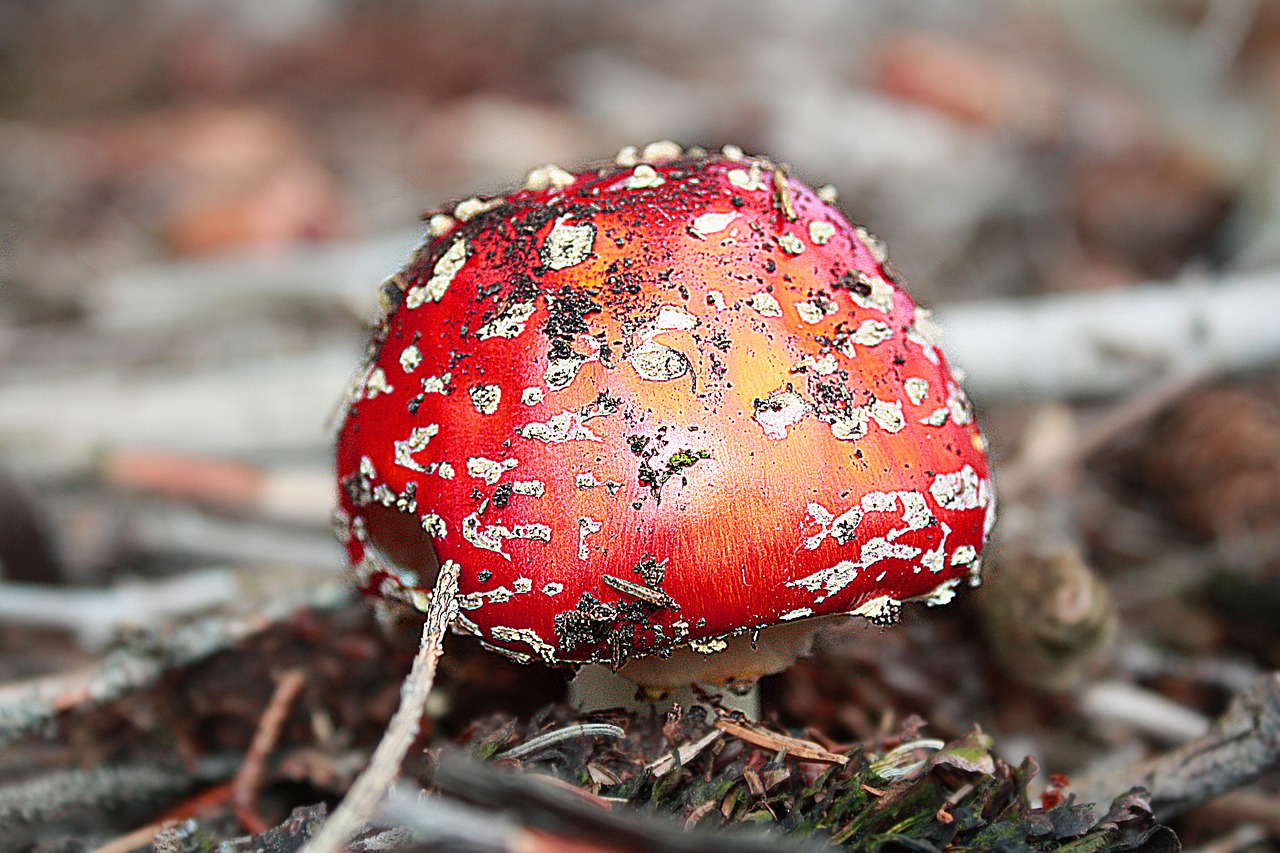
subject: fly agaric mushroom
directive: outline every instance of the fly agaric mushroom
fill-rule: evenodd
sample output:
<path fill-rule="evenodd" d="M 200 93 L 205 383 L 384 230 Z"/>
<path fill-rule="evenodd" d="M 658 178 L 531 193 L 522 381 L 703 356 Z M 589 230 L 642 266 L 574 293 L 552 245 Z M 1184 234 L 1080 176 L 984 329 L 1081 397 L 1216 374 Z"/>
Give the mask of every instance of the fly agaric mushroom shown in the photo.
<path fill-rule="evenodd" d="M 622 153 L 614 164 L 573 175 L 552 165 L 533 171 L 523 189 L 431 216 L 429 237 L 405 270 L 383 287 L 384 308 L 366 369 L 350 395 L 338 445 L 339 525 L 358 584 L 370 596 L 424 609 L 440 564 L 452 560 L 460 570 L 460 626 L 515 661 L 574 666 L 604 662 L 653 693 L 695 683 L 748 683 L 790 665 L 806 644 L 816 617 L 854 613 L 877 623 L 893 622 L 906 599 L 943 604 L 965 578 L 976 583 L 994 498 L 980 434 L 959 384 L 939 350 L 929 318 L 897 285 L 882 243 L 780 167 L 730 147 L 718 156 L 661 143 Z"/>

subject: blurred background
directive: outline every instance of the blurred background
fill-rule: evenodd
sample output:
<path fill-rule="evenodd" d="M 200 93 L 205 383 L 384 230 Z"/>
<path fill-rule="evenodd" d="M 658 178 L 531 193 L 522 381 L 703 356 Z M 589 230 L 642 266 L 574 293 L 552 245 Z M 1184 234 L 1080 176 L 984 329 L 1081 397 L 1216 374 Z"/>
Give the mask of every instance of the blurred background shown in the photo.
<path fill-rule="evenodd" d="M 0 308 L 4 448 L 95 445 L 100 437 L 185 443 L 218 442 L 221 421 L 185 438 L 147 408 L 157 370 L 202 374 L 223 360 L 262 362 L 358 337 L 377 279 L 413 250 L 423 209 L 515 183 L 534 165 L 600 160 L 625 145 L 665 138 L 716 149 L 727 141 L 787 162 L 814 184 L 834 183 L 846 210 L 885 238 L 925 304 L 1107 288 L 1192 275 L 1268 268 L 1280 259 L 1277 103 L 1280 99 L 1280 9 L 1260 0 L 1108 2 L 726 2 L 630 4 L 575 2 L 370 3 L 304 0 L 277 3 L 221 2 L 36 3 L 13 0 L 0 9 Z M 76 418 L 49 411 L 78 370 L 143 369 L 137 382 L 129 430 L 109 425 L 126 394 L 91 393 Z M 280 395 L 254 439 L 320 443 L 323 431 Z"/>
<path fill-rule="evenodd" d="M 840 738 L 870 736 L 891 716 L 917 711 L 945 738 L 980 720 L 1014 757 L 1032 752 L 1054 771 L 1128 761 L 1193 736 L 1256 676 L 1280 665 L 1280 315 L 1280 95 L 1280 4 L 1271 0 L 814 0 L 361 2 L 357 0 L 132 0 L 116 2 L 8 0 L 0 5 L 0 688 L 91 662 L 114 637 L 290 589 L 341 588 L 341 555 L 328 534 L 330 419 L 363 347 L 377 287 L 419 244 L 423 211 L 520 183 L 530 167 L 608 159 L 621 147 L 666 138 L 715 150 L 728 142 L 790 164 L 802 179 L 838 188 L 841 209 L 885 239 L 913 294 L 952 326 L 1007 494 L 1002 549 L 1007 578 L 1061 544 L 1087 575 L 1062 575 L 1085 615 L 1053 613 L 1087 634 L 1059 661 L 1005 661 L 977 643 L 1030 645 L 966 606 L 834 656 L 847 668 L 800 668 L 773 687 L 776 714 Z M 1163 342 L 1106 339 L 1072 377 L 1073 351 L 1032 375 L 996 376 L 1028 359 L 1057 316 L 1083 327 L 1110 311 Z M 1274 773 L 1228 815 L 1201 814 L 1202 835 L 1244 819 L 1280 838 Z M 1201 360 L 1196 335 L 1238 345 Z M 1028 305 L 1050 326 L 1022 326 Z"/>
<path fill-rule="evenodd" d="M 714 148 L 728 142 L 775 156 L 815 184 L 834 183 L 846 211 L 887 239 L 918 300 L 931 305 L 1018 295 L 1095 290 L 1199 274 L 1266 269 L 1280 261 L 1279 9 L 1263 0 L 1165 0 L 1118 4 L 1103 2 L 668 2 L 640 5 L 579 2 L 360 3 L 355 1 L 50 3 L 12 1 L 0 8 L 0 340 L 0 438 L 6 451 L 59 454 L 107 439 L 236 444 L 217 416 L 203 428 L 155 402 L 153 385 L 168 367 L 187 378 L 229 361 L 264 363 L 359 337 L 376 282 L 413 250 L 423 209 L 515 183 L 534 165 L 604 159 L 623 146 L 663 138 Z M 261 402 L 254 441 L 322 444 L 323 430 L 282 397 Z M 79 416 L 50 411 L 72 396 L 81 399 Z M 315 394 L 334 378 L 310 375 Z M 81 398 L 76 374 L 95 386 Z"/>

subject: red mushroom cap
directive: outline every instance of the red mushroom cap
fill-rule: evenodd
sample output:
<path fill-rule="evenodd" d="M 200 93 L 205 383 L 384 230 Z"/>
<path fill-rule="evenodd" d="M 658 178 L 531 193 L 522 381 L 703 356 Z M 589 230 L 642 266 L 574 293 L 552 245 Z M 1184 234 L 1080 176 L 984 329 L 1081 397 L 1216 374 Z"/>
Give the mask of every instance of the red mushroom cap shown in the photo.
<path fill-rule="evenodd" d="M 659 144 L 636 159 L 574 175 L 552 166 L 533 172 L 524 189 L 433 217 L 430 239 L 384 291 L 389 309 L 375 336 L 370 365 L 351 395 L 337 450 L 341 532 L 362 591 L 421 604 L 441 560 L 459 564 L 463 627 L 515 659 L 573 664 L 669 653 L 679 646 L 716 652 L 730 636 L 816 615 L 853 613 L 888 622 L 906 598 L 946 602 L 962 578 L 975 580 L 994 501 L 983 444 L 962 391 L 935 344 L 929 319 L 894 282 L 882 244 L 776 165 L 737 153 L 691 156 Z"/>

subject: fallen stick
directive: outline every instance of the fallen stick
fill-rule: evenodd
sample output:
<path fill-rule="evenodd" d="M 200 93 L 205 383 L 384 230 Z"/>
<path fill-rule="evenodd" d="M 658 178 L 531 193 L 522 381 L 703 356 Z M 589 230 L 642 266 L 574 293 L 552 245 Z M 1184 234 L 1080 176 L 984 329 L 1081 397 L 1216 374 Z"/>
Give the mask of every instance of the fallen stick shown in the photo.
<path fill-rule="evenodd" d="M 244 592 L 243 584 L 234 568 L 210 567 L 167 578 L 126 582 L 104 589 L 0 582 L 0 624 L 16 624 L 73 631 L 85 648 L 98 649 L 106 645 L 119 630 L 125 627 L 154 626 L 179 617 L 188 616 L 236 601 Z"/>
<path fill-rule="evenodd" d="M 1280 838 L 1280 795 L 1259 790 L 1240 790 L 1226 794 L 1196 810 L 1193 820 L 1199 823 L 1222 826 L 1257 825 Z"/>
<path fill-rule="evenodd" d="M 90 853 L 133 853 L 152 844 L 156 837 L 171 822 L 157 821 L 134 830 L 116 838 L 109 842 L 93 849 Z"/>
<path fill-rule="evenodd" d="M 199 773 L 150 760 L 142 763 L 61 769 L 16 782 L 0 785 L 0 849 L 7 851 L 25 850 L 43 846 L 41 842 L 88 832 L 105 816 L 125 823 L 156 812 L 197 784 Z M 145 844 L 144 840 L 130 849 Z"/>
<path fill-rule="evenodd" d="M 1078 699 L 1082 714 L 1096 722 L 1119 723 L 1154 740 L 1170 745 L 1182 745 L 1205 734 L 1210 725 L 1208 718 L 1194 710 L 1171 700 L 1161 694 L 1127 682 L 1104 680 L 1090 683 L 1080 691 Z"/>
<path fill-rule="evenodd" d="M 605 723 L 571 723 L 561 728 L 546 732 L 508 749 L 496 755 L 494 759 L 520 759 L 528 757 L 552 746 L 574 738 L 597 737 L 622 738 L 626 735 L 625 730 L 618 726 Z"/>
<path fill-rule="evenodd" d="M 715 728 L 752 745 L 779 752 L 785 750 L 789 756 L 802 760 L 828 764 L 845 765 L 850 761 L 848 756 L 833 753 L 823 748 L 818 744 L 774 732 L 768 731 L 756 726 L 739 724 L 725 719 L 719 719 L 714 723 Z"/>
<path fill-rule="evenodd" d="M 672 853 L 814 853 L 832 848 L 818 840 L 739 826 L 710 829 L 698 827 L 686 831 L 680 824 L 639 809 L 605 809 L 576 792 L 568 792 L 538 772 L 509 773 L 454 753 L 442 753 L 433 778 L 437 796 L 411 798 L 402 793 L 388 801 L 390 815 L 410 825 L 434 849 L 463 849 L 444 846 L 453 837 L 487 837 L 494 846 L 478 848 L 511 851 L 560 851 L 574 849 L 598 851 L 668 851 Z M 544 842 L 539 846 L 528 845 L 534 838 Z"/>
<path fill-rule="evenodd" d="M 664 776 L 676 769 L 689 763 L 706 748 L 724 735 L 724 730 L 718 729 L 713 729 L 697 740 L 683 744 L 677 748 L 672 750 L 646 766 L 645 769 L 656 777 Z"/>
<path fill-rule="evenodd" d="M 306 846 L 303 853 L 339 853 L 351 837 L 368 821 L 376 815 L 380 803 L 389 791 L 404 758 L 419 733 L 421 720 L 434 682 L 438 660 L 443 653 L 444 637 L 458 614 L 458 564 L 447 560 L 440 569 L 427 612 L 419 650 L 402 685 L 400 704 L 371 758 L 369 766 L 356 780 L 339 806 Z"/>
<path fill-rule="evenodd" d="M 1244 692 L 1234 699 L 1225 713 L 1215 721 L 1206 733 L 1181 747 L 1137 765 L 1094 776 L 1075 779 L 1072 788 L 1082 802 L 1105 802 L 1138 785 L 1151 792 L 1151 805 L 1157 819 L 1163 821 L 1206 803 L 1221 795 L 1240 787 L 1280 767 L 1280 672 L 1274 672 L 1260 677 Z"/>
<path fill-rule="evenodd" d="M 295 597 L 274 596 L 252 613 L 230 617 L 222 615 L 191 621 L 157 635 L 152 642 L 127 644 L 111 650 L 102 662 L 71 672 L 0 684 L 0 748 L 43 726 L 59 714 L 89 704 L 109 701 L 151 686 L 166 673 L 204 659 L 283 622 L 300 610 L 333 610 L 350 602 L 353 594 L 347 584 L 338 580 L 315 583 L 299 588 Z"/>
<path fill-rule="evenodd" d="M 1055 398 L 1123 394 L 1140 385 L 1193 370 L 1213 374 L 1253 367 L 1280 360 L 1280 272 L 1270 271 L 1206 281 L 1155 284 L 1097 292 L 1077 293 L 939 307 L 937 312 L 949 358 L 967 372 L 967 389 L 979 398 Z"/>
<path fill-rule="evenodd" d="M 1191 371 L 1207 375 L 1250 368 L 1280 360 L 1280 270 L 1195 283 L 1154 284 L 1107 291 L 981 302 L 938 308 L 949 358 L 969 373 L 968 390 L 979 398 L 1053 398 L 1125 394 L 1136 386 Z M 328 429 L 343 390 L 356 372 L 359 356 L 353 342 L 327 344 L 306 352 L 196 367 L 185 363 L 123 373 L 111 366 L 0 374 L 0 438 L 24 451 L 22 467 L 42 464 L 61 470 L 89 467 L 95 451 L 110 445 L 177 447 L 191 452 L 220 453 L 307 448 L 318 452 L 329 443 Z M 97 412 L 92 424 L 73 418 L 50 418 L 48 412 L 73 411 Z M 377 280 L 386 270 L 368 275 L 366 316 L 372 316 Z"/>
<path fill-rule="evenodd" d="M 320 455 L 332 442 L 330 426 L 346 385 L 358 369 L 359 351 L 354 342 L 347 345 L 329 345 L 299 353 L 214 363 L 167 365 L 123 371 L 111 363 L 46 372 L 29 370 L 0 377 L 0 435 L 8 446 L 24 453 L 12 461 L 16 473 L 43 466 L 58 471 L 92 470 L 99 450 L 112 446 L 140 446 L 219 454 L 308 449 Z M 92 410 L 93 420 L 57 417 L 50 413 Z"/>
<path fill-rule="evenodd" d="M 256 518 L 327 528 L 333 509 L 333 478 L 328 470 L 319 466 L 308 468 L 269 467 L 235 460 L 146 448 L 108 449 L 100 465 L 101 476 L 109 485 L 116 486 Z"/>
<path fill-rule="evenodd" d="M 331 533 L 326 530 L 291 527 L 251 518 L 223 518 L 192 507 L 174 503 L 159 503 L 141 507 L 127 517 L 128 544 L 146 554 L 183 555 L 236 565 L 275 565 L 319 572 L 333 577 L 338 575 L 343 562 L 341 547 Z"/>
<path fill-rule="evenodd" d="M 280 732 L 295 698 L 305 683 L 305 673 L 300 669 L 291 669 L 281 676 L 258 725 L 244 759 L 231 784 L 231 798 L 237 821 L 250 833 L 257 834 L 265 831 L 269 826 L 258 812 L 257 803 L 263 769 L 267 758 L 277 743 Z"/>
<path fill-rule="evenodd" d="M 104 282 L 94 301 L 90 321 L 95 328 L 111 334 L 137 334 L 168 326 L 201 322 L 207 317 L 232 314 L 260 304 L 267 293 L 273 302 L 288 300 L 314 305 L 341 305 L 363 316 L 370 316 L 377 283 L 406 262 L 422 238 L 419 230 L 405 230 L 352 241 L 342 241 L 267 252 L 249 251 L 220 257 L 156 264 L 117 273 Z"/>

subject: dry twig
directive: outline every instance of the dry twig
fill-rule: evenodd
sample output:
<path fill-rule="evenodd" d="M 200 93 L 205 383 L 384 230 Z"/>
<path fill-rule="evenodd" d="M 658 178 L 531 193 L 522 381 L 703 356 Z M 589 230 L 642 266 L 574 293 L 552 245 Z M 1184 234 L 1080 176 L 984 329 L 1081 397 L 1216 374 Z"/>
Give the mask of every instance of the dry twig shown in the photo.
<path fill-rule="evenodd" d="M 385 796 L 399 770 L 401 763 L 418 734 L 427 699 L 433 686 L 438 661 L 443 652 L 444 637 L 457 615 L 458 566 L 450 560 L 441 566 L 427 612 L 419 651 L 401 689 L 401 701 L 371 759 L 369 766 L 354 783 L 343 801 L 306 847 L 304 853 L 337 853 L 356 831 L 375 814 L 380 800 Z"/>
<path fill-rule="evenodd" d="M 1193 365 L 1210 373 L 1269 363 L 1280 357 L 1280 328 L 1273 319 L 1280 306 L 1280 291 L 1274 271 L 1211 282 L 1154 285 L 1100 293 L 1079 293 L 1003 302 L 992 301 L 954 306 L 938 311 L 952 359 L 969 373 L 968 387 L 977 397 L 1030 397 L 1039 399 L 1122 393 L 1141 383 L 1180 374 Z"/>
<path fill-rule="evenodd" d="M 1280 766 L 1280 673 L 1271 673 L 1258 678 L 1249 689 L 1235 698 L 1227 710 L 1204 735 L 1171 752 L 1156 757 L 1135 767 L 1129 767 L 1098 776 L 1077 779 L 1073 787 L 1083 801 L 1108 801 L 1114 796 L 1139 785 L 1151 792 L 1151 805 L 1158 819 L 1168 819 L 1244 785 Z"/>
<path fill-rule="evenodd" d="M 680 824 L 630 809 L 607 810 L 546 782 L 546 777 L 535 773 L 506 773 L 455 754 L 442 754 L 434 779 L 436 788 L 445 796 L 417 799 L 416 804 L 400 799 L 400 815 L 418 813 L 414 826 L 437 834 L 447 825 L 454 832 L 470 832 L 475 839 L 488 836 L 514 843 L 478 848 L 484 850 L 529 850 L 549 851 L 566 849 L 571 839 L 600 851 L 670 851 L 674 853 L 769 853 L 813 851 L 826 847 L 815 840 L 737 827 L 712 831 L 699 829 L 685 830 Z M 540 837 L 543 846 L 523 847 L 519 842 Z M 482 807 L 482 811 L 458 806 L 457 800 Z"/>
<path fill-rule="evenodd" d="M 714 723 L 715 727 L 734 737 L 757 746 L 778 751 L 785 751 L 789 755 L 802 760 L 824 763 L 843 765 L 849 762 L 849 757 L 831 752 L 812 742 L 765 730 L 759 728 L 740 724 L 723 719 L 719 719 Z"/>
<path fill-rule="evenodd" d="M 264 762 L 279 738 L 280 730 L 288 714 L 291 705 L 305 682 L 305 673 L 300 669 L 292 669 L 282 675 L 260 720 L 243 762 L 232 783 L 231 796 L 237 819 L 244 828 L 255 834 L 266 830 L 268 825 L 257 812 L 256 803 Z"/>
<path fill-rule="evenodd" d="M 257 465 L 230 459 L 174 452 L 152 448 L 115 448 L 107 451 L 99 469 L 106 484 L 258 518 L 324 528 L 328 525 L 332 509 L 332 484 L 329 470 L 317 467 L 295 469 Z"/>
<path fill-rule="evenodd" d="M 298 589 L 295 596 L 279 596 L 262 604 L 255 612 L 229 617 L 222 615 L 194 621 L 157 634 L 147 642 L 136 640 L 112 649 L 101 663 L 80 670 L 0 685 L 0 748 L 45 724 L 59 714 L 92 703 L 108 701 L 148 687 L 166 673 L 189 665 L 236 645 L 299 612 L 310 609 L 331 610 L 351 600 L 349 587 L 337 581 Z"/>
<path fill-rule="evenodd" d="M 569 739 L 588 737 L 599 737 L 620 738 L 625 737 L 625 730 L 618 726 L 604 723 L 574 723 L 542 734 L 504 751 L 494 757 L 498 759 L 518 759 L 527 757 Z"/>
<path fill-rule="evenodd" d="M 717 728 L 710 731 L 700 738 L 682 745 L 647 765 L 646 770 L 650 772 L 656 777 L 664 776 L 679 767 L 686 765 L 710 745 L 723 736 L 725 730 Z"/>

